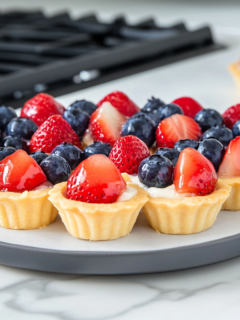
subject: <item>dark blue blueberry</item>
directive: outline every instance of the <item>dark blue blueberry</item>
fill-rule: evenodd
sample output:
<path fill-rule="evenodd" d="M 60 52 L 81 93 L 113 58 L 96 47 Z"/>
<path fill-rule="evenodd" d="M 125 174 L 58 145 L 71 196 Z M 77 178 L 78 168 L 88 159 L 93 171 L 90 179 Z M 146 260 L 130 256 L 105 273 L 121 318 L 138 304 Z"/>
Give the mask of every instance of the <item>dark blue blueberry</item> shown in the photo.
<path fill-rule="evenodd" d="M 168 158 L 172 163 L 174 167 L 175 167 L 179 157 L 180 153 L 177 149 L 171 148 L 173 149 L 167 148 L 159 148 L 154 155 L 158 155 Z"/>
<path fill-rule="evenodd" d="M 195 115 L 194 120 L 198 123 L 201 128 L 202 132 L 204 132 L 210 128 L 212 127 L 221 126 L 223 123 L 223 119 L 220 113 L 215 110 L 211 109 L 203 109 Z"/>
<path fill-rule="evenodd" d="M 215 128 L 211 128 L 209 129 L 205 132 L 204 133 L 202 137 L 202 140 L 213 138 L 219 141 L 223 144 L 223 146 L 227 147 L 229 143 L 233 138 L 233 134 L 231 129 L 224 127 L 217 127 Z"/>
<path fill-rule="evenodd" d="M 174 144 L 174 148 L 178 150 L 181 154 L 181 151 L 185 149 L 186 148 L 190 148 L 197 149 L 199 144 L 199 142 L 191 139 L 187 139 L 183 140 L 180 140 Z"/>
<path fill-rule="evenodd" d="M 7 136 L 11 136 L 24 138 L 25 139 L 30 140 L 32 136 L 38 128 L 38 127 L 31 119 L 25 118 L 15 118 L 10 121 L 6 127 L 5 131 Z"/>
<path fill-rule="evenodd" d="M 161 120 L 165 119 L 175 114 L 182 114 L 182 115 L 184 114 L 183 111 L 178 105 L 171 103 L 166 105 L 162 108 L 158 110 L 158 114 Z"/>
<path fill-rule="evenodd" d="M 147 104 L 143 107 L 141 111 L 145 113 L 155 122 L 156 126 L 160 123 L 161 119 L 161 118 L 158 113 L 158 110 L 161 110 L 165 104 L 162 100 L 152 97 L 152 98 L 148 100 Z"/>
<path fill-rule="evenodd" d="M 155 122 L 144 113 L 143 112 L 139 112 L 133 116 L 123 125 L 121 135 L 124 136 L 132 135 L 136 136 L 144 142 L 145 142 L 148 147 L 151 147 L 155 140 Z"/>
<path fill-rule="evenodd" d="M 1 161 L 7 157 L 12 154 L 16 151 L 16 149 L 12 147 L 0 147 L 0 161 Z"/>
<path fill-rule="evenodd" d="M 198 151 L 205 156 L 208 160 L 212 162 L 212 163 L 214 167 L 217 172 L 221 163 L 225 153 L 225 149 L 222 143 L 215 139 L 207 139 L 202 141 L 199 144 Z"/>
<path fill-rule="evenodd" d="M 49 156 L 49 155 L 45 153 L 42 151 L 37 151 L 29 155 L 38 163 L 39 166 L 42 161 L 43 160 Z"/>
<path fill-rule="evenodd" d="M 76 101 L 70 105 L 67 109 L 67 110 L 74 109 L 78 109 L 88 114 L 89 118 L 93 112 L 97 109 L 97 106 L 91 102 L 90 101 L 82 100 L 78 100 L 80 101 Z"/>
<path fill-rule="evenodd" d="M 233 135 L 234 138 L 238 136 L 240 136 L 240 120 L 238 121 L 234 124 L 234 125 L 232 129 Z"/>
<path fill-rule="evenodd" d="M 98 154 L 102 154 L 108 157 L 110 153 L 112 148 L 111 147 L 108 143 L 104 143 L 99 141 L 97 141 L 92 144 L 88 146 L 84 149 L 85 158 L 87 158 L 91 156 L 91 155 Z"/>
<path fill-rule="evenodd" d="M 138 169 L 138 176 L 140 181 L 145 185 L 149 187 L 164 188 L 172 184 L 173 182 L 173 165 L 171 161 L 165 157 L 158 155 L 152 155 L 141 162 Z"/>
<path fill-rule="evenodd" d="M 3 132 L 4 131 L 7 125 L 12 119 L 17 117 L 17 115 L 13 108 L 4 106 L 0 106 L 0 128 Z"/>
<path fill-rule="evenodd" d="M 80 109 L 76 108 L 70 108 L 72 109 L 68 109 L 64 112 L 63 117 L 70 125 L 75 132 L 76 132 L 79 137 L 83 137 L 82 136 L 87 128 L 89 123 L 89 115 Z"/>
<path fill-rule="evenodd" d="M 63 158 L 55 155 L 51 155 L 43 160 L 40 165 L 47 178 L 48 181 L 54 185 L 68 180 L 71 174 L 71 169 L 67 161 Z"/>
<path fill-rule="evenodd" d="M 52 150 L 51 155 L 53 155 L 58 156 L 63 158 L 67 161 L 71 168 L 71 170 L 74 170 L 85 158 L 84 153 L 77 147 L 69 143 L 65 142 L 63 142 L 63 143 L 57 146 Z"/>
<path fill-rule="evenodd" d="M 0 145 L 2 146 L 0 147 L 12 147 L 16 149 L 21 149 L 26 150 L 26 143 L 22 138 L 18 137 L 17 137 L 8 136 L 6 137 L 2 140 Z"/>

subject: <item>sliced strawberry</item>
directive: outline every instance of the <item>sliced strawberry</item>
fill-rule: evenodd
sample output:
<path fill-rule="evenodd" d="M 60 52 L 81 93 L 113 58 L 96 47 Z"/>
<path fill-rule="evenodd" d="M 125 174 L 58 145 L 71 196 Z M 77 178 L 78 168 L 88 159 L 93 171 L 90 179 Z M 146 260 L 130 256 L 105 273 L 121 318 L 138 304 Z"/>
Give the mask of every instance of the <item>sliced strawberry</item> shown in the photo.
<path fill-rule="evenodd" d="M 218 176 L 221 177 L 227 177 L 225 178 L 234 177 L 240 177 L 240 136 L 238 136 L 230 142 L 227 148 L 222 162 L 220 165 L 218 172 Z"/>
<path fill-rule="evenodd" d="M 181 153 L 177 162 L 176 166 L 174 170 L 174 183 L 177 193 L 186 193 L 193 194 L 197 196 L 203 196 L 212 193 L 214 189 L 215 185 L 217 181 L 217 175 L 214 167 L 212 163 L 205 157 L 200 153 L 194 149 L 190 148 L 185 148 Z"/>
<path fill-rule="evenodd" d="M 181 107 L 184 113 L 184 115 L 188 116 L 192 118 L 194 118 L 197 113 L 202 110 L 203 110 L 203 108 L 197 101 L 190 97 L 180 97 L 182 98 L 175 99 L 172 103 L 176 104 Z"/>
<path fill-rule="evenodd" d="M 195 140 L 199 139 L 202 133 L 200 128 L 198 124 L 191 118 L 187 116 L 179 114 L 175 114 L 161 121 L 157 129 L 156 133 L 156 137 L 157 143 L 159 147 L 167 147 L 172 148 L 176 142 L 182 139 L 191 139 Z"/>
<path fill-rule="evenodd" d="M 39 126 L 51 116 L 54 115 L 63 115 L 65 108 L 51 96 L 45 93 L 40 93 L 35 96 L 29 100 L 24 104 L 24 106 L 21 111 L 21 117 L 28 118 L 32 120 Z"/>
<path fill-rule="evenodd" d="M 108 102 L 104 102 L 101 107 L 98 108 L 91 116 L 89 125 L 89 129 L 94 140 L 95 141 L 100 141 L 110 143 L 108 144 L 113 145 L 120 137 L 122 126 L 128 119 L 123 115 L 115 108 Z"/>
<path fill-rule="evenodd" d="M 98 154 L 91 156 L 79 164 L 79 165 L 72 174 L 69 179 L 67 185 L 67 195 L 69 199 L 83 202 L 94 203 L 111 203 L 116 202 L 121 193 L 126 189 L 126 184 L 119 171 L 110 159 L 103 155 Z"/>
<path fill-rule="evenodd" d="M 46 153 L 50 153 L 56 146 L 62 144 L 60 143 L 67 142 L 73 144 L 80 148 L 81 144 L 78 136 L 67 122 L 59 115 L 53 115 L 46 120 L 38 129 L 31 138 L 29 146 L 30 153 L 36 152 L 36 151 L 40 150 Z"/>
<path fill-rule="evenodd" d="M 227 109 L 222 115 L 224 123 L 229 129 L 232 129 L 233 125 L 239 120 L 240 120 L 240 104 L 237 104 Z"/>
<path fill-rule="evenodd" d="M 131 100 L 129 99 L 127 95 L 126 96 L 123 92 L 115 91 L 106 96 L 97 104 L 99 107 L 105 102 L 110 102 L 112 106 L 114 106 L 119 112 L 128 117 L 130 117 L 136 113 L 141 111 L 140 110 L 136 104 Z"/>
<path fill-rule="evenodd" d="M 0 191 L 20 192 L 29 191 L 33 189 L 43 183 L 47 181 L 47 179 L 45 175 L 40 167 L 34 159 L 28 155 L 25 151 L 21 150 L 17 150 L 17 151 L 4 159 L 0 163 Z"/>

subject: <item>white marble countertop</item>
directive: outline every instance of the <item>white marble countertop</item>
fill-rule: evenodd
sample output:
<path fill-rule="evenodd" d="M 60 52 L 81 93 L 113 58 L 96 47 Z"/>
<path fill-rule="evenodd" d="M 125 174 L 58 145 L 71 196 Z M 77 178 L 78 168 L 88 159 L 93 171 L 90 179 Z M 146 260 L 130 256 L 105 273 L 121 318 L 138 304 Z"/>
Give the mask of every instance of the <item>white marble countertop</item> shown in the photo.
<path fill-rule="evenodd" d="M 0 319 L 37 320 L 58 320 L 99 319 L 130 320 L 139 319 L 194 320 L 210 319 L 214 320 L 239 319 L 240 279 L 240 257 L 233 260 L 210 266 L 189 270 L 162 274 L 127 276 L 81 276 L 53 274 L 17 269 L 0 265 Z M 145 104 L 147 98 L 153 95 L 166 101 L 170 101 L 180 96 L 189 95 L 200 101 L 205 107 L 218 109 L 222 111 L 231 105 L 240 101 L 240 90 L 235 84 L 227 69 L 228 64 L 239 59 L 240 51 L 240 24 L 239 15 L 240 3 L 224 2 L 222 4 L 209 2 L 202 3 L 196 1 L 186 2 L 128 1 L 58 1 L 41 0 L 41 4 L 48 14 L 68 8 L 74 16 L 92 10 L 101 12 L 101 17 L 107 19 L 120 12 L 127 15 L 130 21 L 135 21 L 140 18 L 154 15 L 159 22 L 170 23 L 177 20 L 186 20 L 190 26 L 208 23 L 213 26 L 216 38 L 230 45 L 229 49 L 202 56 L 118 80 L 79 92 L 60 97 L 60 101 L 67 105 L 76 99 L 85 98 L 96 102 L 111 90 L 122 90 L 141 106 Z M 1 0 L 0 9 L 21 7 L 18 0 Z M 24 0 L 24 6 L 30 8 L 39 7 L 39 2 Z"/>

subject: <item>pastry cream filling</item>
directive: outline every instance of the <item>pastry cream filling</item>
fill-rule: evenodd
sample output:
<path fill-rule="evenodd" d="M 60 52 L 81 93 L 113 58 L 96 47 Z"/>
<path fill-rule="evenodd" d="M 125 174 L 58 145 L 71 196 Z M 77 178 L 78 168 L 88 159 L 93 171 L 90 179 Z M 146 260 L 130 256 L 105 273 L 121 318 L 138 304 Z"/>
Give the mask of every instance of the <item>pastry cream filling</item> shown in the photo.
<path fill-rule="evenodd" d="M 117 202 L 122 202 L 127 201 L 134 197 L 137 193 L 137 189 L 134 188 L 127 185 L 127 187 L 125 191 L 121 194 L 117 200 Z"/>

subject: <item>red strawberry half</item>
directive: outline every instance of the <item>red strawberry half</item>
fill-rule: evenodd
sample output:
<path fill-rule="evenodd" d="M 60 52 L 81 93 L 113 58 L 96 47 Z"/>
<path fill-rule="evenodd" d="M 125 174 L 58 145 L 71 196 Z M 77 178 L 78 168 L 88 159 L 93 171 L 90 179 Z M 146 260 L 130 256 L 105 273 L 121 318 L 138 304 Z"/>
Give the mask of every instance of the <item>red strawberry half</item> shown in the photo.
<path fill-rule="evenodd" d="M 52 115 L 63 115 L 65 108 L 51 96 L 47 94 L 43 93 L 40 93 L 35 96 L 29 100 L 24 104 L 24 106 L 21 111 L 21 117 L 28 118 L 32 120 L 39 126 Z"/>
<path fill-rule="evenodd" d="M 28 155 L 25 151 L 21 150 L 17 150 L 17 151 L 10 155 L 0 162 L 0 190 L 2 191 L 19 192 L 30 191 L 34 188 L 47 181 L 47 179 L 45 175 L 40 167 L 33 158 Z"/>
<path fill-rule="evenodd" d="M 232 177 L 240 177 L 240 136 L 238 136 L 230 142 L 228 146 L 222 162 L 219 168 L 218 172 L 218 176 L 221 177 L 227 177 L 225 178 Z"/>
<path fill-rule="evenodd" d="M 138 174 L 138 168 L 142 160 L 150 156 L 149 150 L 147 146 L 143 141 L 136 137 L 131 135 L 129 136 L 123 137 L 116 141 L 110 154 L 109 157 L 117 167 L 121 173 L 125 172 L 129 174 Z"/>
<path fill-rule="evenodd" d="M 193 194 L 197 196 L 203 196 L 212 193 L 214 190 L 215 185 L 217 181 L 217 175 L 214 167 L 210 161 L 200 153 L 194 149 L 190 148 L 185 148 L 181 153 L 174 170 L 174 183 L 177 193 L 188 193 Z"/>
<path fill-rule="evenodd" d="M 197 101 L 190 97 L 182 97 L 173 101 L 172 103 L 176 104 L 181 107 L 184 113 L 184 115 L 188 116 L 192 118 L 194 118 L 197 113 L 203 109 L 203 108 Z"/>
<path fill-rule="evenodd" d="M 136 104 L 131 100 L 129 99 L 127 95 L 126 96 L 123 92 L 115 91 L 106 96 L 97 104 L 99 107 L 105 102 L 109 102 L 120 112 L 124 115 L 128 117 L 130 117 L 136 113 L 140 111 L 140 110 Z"/>
<path fill-rule="evenodd" d="M 80 148 L 81 144 L 78 136 L 67 122 L 59 115 L 53 115 L 46 120 L 38 129 L 31 138 L 29 148 L 30 152 L 32 153 L 39 150 L 43 151 L 46 153 L 50 153 L 58 145 L 64 142 L 70 143 Z"/>
<path fill-rule="evenodd" d="M 106 142 L 112 145 L 120 138 L 120 134 L 122 129 L 122 125 L 127 121 L 127 118 L 123 115 L 115 108 L 108 102 L 104 102 L 91 116 L 89 125 L 89 129 L 94 140 L 95 141 L 99 141 Z"/>
<path fill-rule="evenodd" d="M 191 118 L 187 116 L 179 114 L 175 114 L 161 121 L 157 129 L 156 133 L 156 137 L 157 143 L 159 147 L 167 147 L 172 148 L 176 142 L 182 139 L 189 139 L 198 140 L 202 134 L 201 129 L 197 123 Z"/>
<path fill-rule="evenodd" d="M 79 164 L 79 165 L 72 174 L 69 179 L 67 185 L 67 195 L 69 199 L 83 202 L 94 203 L 111 203 L 116 202 L 121 193 L 126 189 L 126 184 L 119 171 L 110 159 L 103 155 L 97 155 L 91 156 Z"/>
<path fill-rule="evenodd" d="M 240 104 L 237 104 L 229 108 L 224 112 L 222 116 L 224 121 L 224 124 L 230 129 L 232 129 L 233 125 L 239 120 L 240 120 Z"/>

